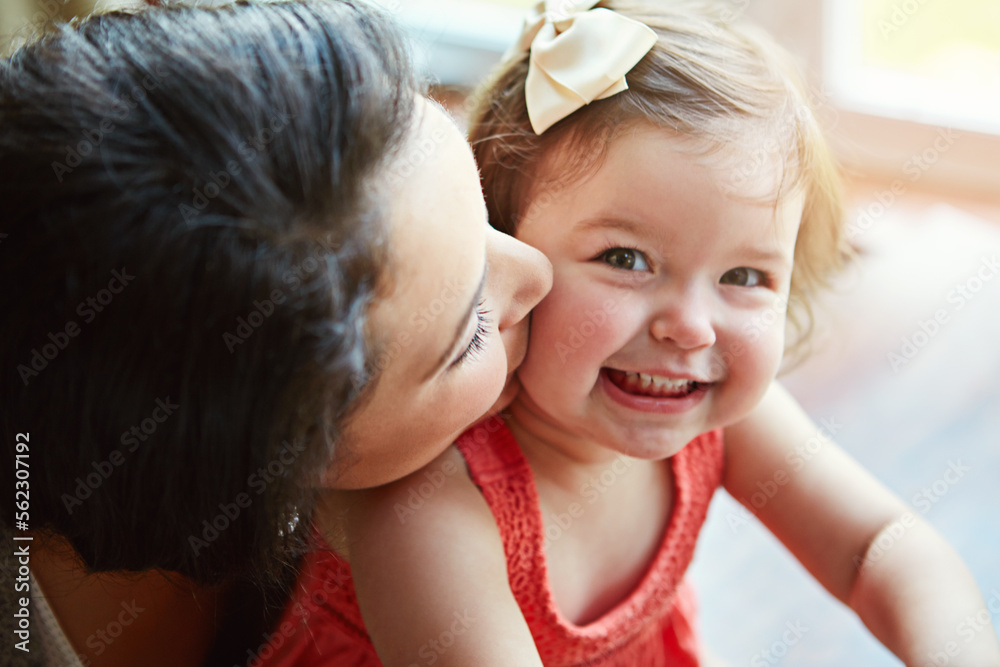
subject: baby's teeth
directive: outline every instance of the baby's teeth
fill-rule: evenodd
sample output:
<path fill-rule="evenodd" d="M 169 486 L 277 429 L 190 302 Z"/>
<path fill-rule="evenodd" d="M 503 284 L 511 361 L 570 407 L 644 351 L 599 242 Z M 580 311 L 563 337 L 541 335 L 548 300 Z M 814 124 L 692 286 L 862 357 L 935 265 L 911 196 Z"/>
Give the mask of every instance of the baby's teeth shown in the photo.
<path fill-rule="evenodd" d="M 648 389 L 652 388 L 659 391 L 679 391 L 685 389 L 689 386 L 690 381 L 683 379 L 675 379 L 651 375 L 640 373 L 626 372 L 625 375 L 626 382 L 636 387 L 643 389 Z"/>
<path fill-rule="evenodd" d="M 685 388 L 688 384 L 688 380 L 656 377 L 654 379 L 654 386 L 660 390 L 666 389 L 673 390 L 679 390 Z"/>

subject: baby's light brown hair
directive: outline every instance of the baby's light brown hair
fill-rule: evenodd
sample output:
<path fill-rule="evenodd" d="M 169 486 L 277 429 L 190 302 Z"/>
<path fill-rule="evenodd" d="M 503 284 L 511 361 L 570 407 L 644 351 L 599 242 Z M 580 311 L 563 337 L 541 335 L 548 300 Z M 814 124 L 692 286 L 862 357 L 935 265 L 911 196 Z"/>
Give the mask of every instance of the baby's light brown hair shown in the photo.
<path fill-rule="evenodd" d="M 536 198 L 544 197 L 544 188 L 571 183 L 598 168 L 610 142 L 621 130 L 648 123 L 685 137 L 685 144 L 702 154 L 721 156 L 730 175 L 728 184 L 735 190 L 765 167 L 777 164 L 779 181 L 768 199 L 775 204 L 793 192 L 804 195 L 804 210 L 795 249 L 787 315 L 794 333 L 785 351 L 801 352 L 812 328 L 812 299 L 850 256 L 843 220 L 838 172 L 792 59 L 764 33 L 736 18 L 732 4 L 699 0 L 680 0 L 638 3 L 615 0 L 604 0 L 597 5 L 645 23 L 659 35 L 656 44 L 626 76 L 629 90 L 580 108 L 538 136 L 531 128 L 525 101 L 525 81 L 528 70 L 528 52 L 504 62 L 476 94 L 476 102 L 470 121 L 470 139 L 480 170 L 491 225 L 512 235 Z M 540 165 L 558 147 L 568 159 L 555 179 L 540 181 Z"/>

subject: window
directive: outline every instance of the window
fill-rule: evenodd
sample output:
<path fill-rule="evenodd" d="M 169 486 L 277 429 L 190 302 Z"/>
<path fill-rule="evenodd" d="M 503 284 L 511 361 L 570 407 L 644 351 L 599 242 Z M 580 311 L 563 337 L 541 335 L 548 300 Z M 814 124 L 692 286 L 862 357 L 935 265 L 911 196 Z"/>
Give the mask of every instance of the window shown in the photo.
<path fill-rule="evenodd" d="M 520 34 L 523 18 L 535 0 L 378 0 L 378 3 L 397 16 L 411 37 L 416 65 L 434 82 L 442 86 L 473 87 L 482 81 Z"/>
<path fill-rule="evenodd" d="M 844 108 L 890 117 L 987 133 L 1000 134 L 1000 60 L 1000 4 L 994 0 L 951 0 L 947 2 L 932 0 L 828 0 L 826 4 L 825 77 L 828 87 Z"/>

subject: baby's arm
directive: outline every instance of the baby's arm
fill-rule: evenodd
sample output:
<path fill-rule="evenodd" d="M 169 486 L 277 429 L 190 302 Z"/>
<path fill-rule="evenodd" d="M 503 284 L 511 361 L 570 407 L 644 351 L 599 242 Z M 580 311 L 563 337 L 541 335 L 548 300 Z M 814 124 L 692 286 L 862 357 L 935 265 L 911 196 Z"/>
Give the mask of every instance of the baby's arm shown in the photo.
<path fill-rule="evenodd" d="M 423 470 L 392 484 L 358 493 L 347 520 L 348 554 L 363 620 L 384 666 L 396 667 L 433 663 L 444 667 L 475 665 L 505 667 L 512 665 L 542 666 L 534 642 L 508 584 L 505 554 L 496 523 L 482 495 L 469 478 L 461 455 L 453 446 Z M 430 495 L 425 492 L 432 486 L 424 471 L 441 471 L 444 466 L 451 472 Z M 422 486 L 427 498 L 410 492 Z M 414 497 L 425 502 L 415 508 Z"/>
<path fill-rule="evenodd" d="M 826 438 L 819 452 L 809 457 L 803 447 L 821 432 L 785 390 L 775 383 L 757 408 L 746 420 L 726 430 L 726 490 L 756 514 L 825 588 L 854 610 L 878 639 L 908 665 L 927 664 L 931 655 L 946 654 L 952 667 L 1000 665 L 1000 650 L 994 630 L 989 624 L 971 638 L 957 635 L 957 628 L 986 607 L 972 576 L 957 553 L 927 524 L 842 451 Z M 758 509 L 746 501 L 761 489 L 756 484 L 771 481 L 780 483 L 774 496 Z"/>

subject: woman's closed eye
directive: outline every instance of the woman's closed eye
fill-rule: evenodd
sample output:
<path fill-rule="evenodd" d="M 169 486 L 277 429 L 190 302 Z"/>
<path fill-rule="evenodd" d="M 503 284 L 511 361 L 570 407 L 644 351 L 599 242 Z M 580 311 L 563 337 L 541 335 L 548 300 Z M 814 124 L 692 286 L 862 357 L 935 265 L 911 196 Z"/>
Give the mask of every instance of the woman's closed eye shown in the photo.
<path fill-rule="evenodd" d="M 490 329 L 491 322 L 488 316 L 490 311 L 484 309 L 485 299 L 477 307 L 475 311 L 475 315 L 477 319 L 476 328 L 472 338 L 469 344 L 461 354 L 451 365 L 452 368 L 459 366 L 465 361 L 473 359 L 485 349 L 486 344 Z"/>
<path fill-rule="evenodd" d="M 727 271 L 720 279 L 720 284 L 731 285 L 743 287 L 751 287 L 770 286 L 771 282 L 769 276 L 765 272 L 755 269 L 747 267 L 739 267 Z"/>
<path fill-rule="evenodd" d="M 649 263 L 644 253 L 634 248 L 620 247 L 613 247 L 604 251 L 594 259 L 599 260 L 614 268 L 629 271 L 650 271 Z"/>

